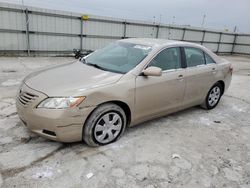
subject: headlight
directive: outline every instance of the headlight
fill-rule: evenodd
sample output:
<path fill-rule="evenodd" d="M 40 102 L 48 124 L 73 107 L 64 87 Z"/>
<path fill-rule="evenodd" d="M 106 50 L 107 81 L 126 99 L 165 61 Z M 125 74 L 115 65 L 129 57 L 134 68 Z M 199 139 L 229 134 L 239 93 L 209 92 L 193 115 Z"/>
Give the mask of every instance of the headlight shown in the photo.
<path fill-rule="evenodd" d="M 72 108 L 77 106 L 87 97 L 82 96 L 80 97 L 68 97 L 52 98 L 48 98 L 42 101 L 37 107 L 38 108 L 44 108 L 55 109 Z"/>

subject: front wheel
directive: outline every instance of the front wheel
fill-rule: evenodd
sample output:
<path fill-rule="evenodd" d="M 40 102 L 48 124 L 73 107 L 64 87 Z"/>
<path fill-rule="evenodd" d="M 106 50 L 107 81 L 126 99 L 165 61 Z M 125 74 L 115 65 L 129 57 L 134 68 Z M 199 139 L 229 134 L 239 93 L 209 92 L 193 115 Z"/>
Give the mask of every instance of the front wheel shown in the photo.
<path fill-rule="evenodd" d="M 83 131 L 83 140 L 90 146 L 94 146 L 105 145 L 113 142 L 117 140 L 121 136 L 125 129 L 127 120 L 126 116 L 122 108 L 115 104 L 111 103 L 107 103 L 107 104 L 100 105 L 100 106 L 96 108 L 87 120 L 84 126 Z"/>
<path fill-rule="evenodd" d="M 220 83 L 216 83 L 209 91 L 204 102 L 204 104 L 202 104 L 202 108 L 203 107 L 206 109 L 212 109 L 216 107 L 219 102 L 222 95 L 222 87 Z"/>

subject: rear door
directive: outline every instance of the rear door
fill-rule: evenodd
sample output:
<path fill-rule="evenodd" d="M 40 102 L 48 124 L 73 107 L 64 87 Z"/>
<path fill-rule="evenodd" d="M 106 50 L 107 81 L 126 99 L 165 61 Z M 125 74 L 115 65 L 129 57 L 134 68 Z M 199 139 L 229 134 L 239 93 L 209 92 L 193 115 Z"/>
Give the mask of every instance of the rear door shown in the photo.
<path fill-rule="evenodd" d="M 162 76 L 138 76 L 136 79 L 136 94 L 135 99 L 136 117 L 137 121 L 149 119 L 153 116 L 155 116 L 177 110 L 182 105 L 182 101 L 184 96 L 185 82 L 184 78 L 185 76 L 185 69 L 182 68 L 181 57 L 181 52 L 179 47 L 174 47 L 162 50 L 159 54 L 154 57 L 148 66 L 155 66 L 161 68 L 163 71 Z"/>
<path fill-rule="evenodd" d="M 205 98 L 211 86 L 216 82 L 215 78 L 214 74 L 215 75 L 217 71 L 217 67 L 211 57 L 210 57 L 200 49 L 192 47 L 184 47 L 184 55 L 187 68 L 186 69 L 186 86 L 184 99 L 183 103 L 184 107 L 186 106 L 190 106 L 194 105 L 201 104 Z"/>

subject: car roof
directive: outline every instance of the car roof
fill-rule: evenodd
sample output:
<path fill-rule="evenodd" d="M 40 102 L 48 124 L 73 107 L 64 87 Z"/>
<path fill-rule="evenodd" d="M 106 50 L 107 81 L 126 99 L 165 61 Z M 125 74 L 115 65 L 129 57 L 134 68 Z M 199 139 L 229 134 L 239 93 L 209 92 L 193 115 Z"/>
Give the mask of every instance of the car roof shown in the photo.
<path fill-rule="evenodd" d="M 170 46 L 182 46 L 193 47 L 201 49 L 207 53 L 217 62 L 223 61 L 220 58 L 210 50 L 207 48 L 199 44 L 195 43 L 181 41 L 173 40 L 162 39 L 154 38 L 129 38 L 127 39 L 123 39 L 118 41 L 142 45 L 150 46 L 155 49 L 158 50 Z"/>
<path fill-rule="evenodd" d="M 162 39 L 150 38 L 130 38 L 126 39 L 119 40 L 122 42 L 127 42 L 137 44 L 149 46 L 154 47 L 163 47 L 172 45 L 177 46 L 189 46 L 198 47 L 202 48 L 202 46 L 198 44 L 188 42 L 173 40 Z"/>

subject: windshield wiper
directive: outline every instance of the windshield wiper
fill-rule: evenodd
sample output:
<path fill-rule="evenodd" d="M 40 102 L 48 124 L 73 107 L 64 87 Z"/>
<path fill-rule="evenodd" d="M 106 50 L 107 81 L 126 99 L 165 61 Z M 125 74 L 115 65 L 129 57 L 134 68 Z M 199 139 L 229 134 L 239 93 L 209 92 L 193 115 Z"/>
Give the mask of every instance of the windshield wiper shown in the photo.
<path fill-rule="evenodd" d="M 123 73 L 125 72 L 119 71 L 108 69 L 98 65 L 99 64 L 90 63 L 85 60 L 87 59 L 82 58 L 82 62 L 87 65 L 92 66 L 101 70 L 108 71 L 108 72 L 112 72 L 121 74 L 125 74 Z"/>
<path fill-rule="evenodd" d="M 102 67 L 97 64 L 91 63 L 87 63 L 85 62 L 87 65 L 92 66 L 99 69 L 107 71 L 108 70 Z"/>
<path fill-rule="evenodd" d="M 81 62 L 87 65 L 92 66 L 99 69 L 103 70 L 108 71 L 108 70 L 102 67 L 97 64 L 87 62 L 85 58 L 83 58 L 82 57 Z"/>

